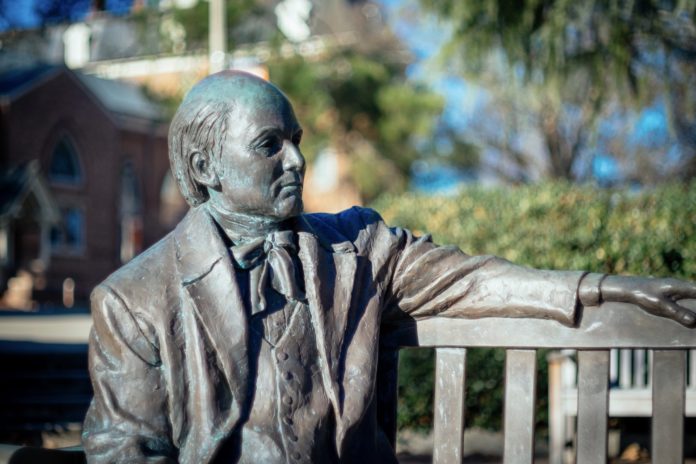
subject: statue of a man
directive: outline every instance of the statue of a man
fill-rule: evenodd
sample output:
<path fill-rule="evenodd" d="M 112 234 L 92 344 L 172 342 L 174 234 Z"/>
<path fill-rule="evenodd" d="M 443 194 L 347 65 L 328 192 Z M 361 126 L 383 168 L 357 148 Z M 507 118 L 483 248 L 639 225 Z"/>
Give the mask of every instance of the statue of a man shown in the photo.
<path fill-rule="evenodd" d="M 169 150 L 173 173 L 191 209 L 175 230 L 95 288 L 92 297 L 93 330 L 90 341 L 90 369 L 95 395 L 85 421 L 84 446 L 90 462 L 276 463 L 299 462 L 396 462 L 394 452 L 376 421 L 375 386 L 381 322 L 410 318 L 475 318 L 489 316 L 551 318 L 569 326 L 575 324 L 577 307 L 607 301 L 626 301 L 690 327 L 696 325 L 696 315 L 676 303 L 680 297 L 696 298 L 696 285 L 672 279 L 659 280 L 523 268 L 493 256 L 469 256 L 454 247 L 441 247 L 404 229 L 387 227 L 375 211 L 355 207 L 338 214 L 303 214 L 302 192 L 305 161 L 299 149 L 303 132 L 286 97 L 274 86 L 249 74 L 227 71 L 203 79 L 188 94 L 175 115 L 169 133 Z"/>

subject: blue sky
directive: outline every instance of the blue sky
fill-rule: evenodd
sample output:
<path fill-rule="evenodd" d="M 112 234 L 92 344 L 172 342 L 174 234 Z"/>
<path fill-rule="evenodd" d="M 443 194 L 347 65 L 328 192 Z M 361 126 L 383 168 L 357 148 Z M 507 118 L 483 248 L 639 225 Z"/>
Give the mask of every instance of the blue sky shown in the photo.
<path fill-rule="evenodd" d="M 30 29 L 40 27 L 40 17 L 36 10 L 51 5 L 60 5 L 60 8 L 66 10 L 66 14 L 71 21 L 78 21 L 84 18 L 89 11 L 92 3 L 92 0 L 73 0 L 69 1 L 59 0 L 5 0 L 0 3 L 0 31 L 11 29 Z M 126 14 L 129 10 L 134 0 L 106 0 L 106 9 L 116 14 Z"/>

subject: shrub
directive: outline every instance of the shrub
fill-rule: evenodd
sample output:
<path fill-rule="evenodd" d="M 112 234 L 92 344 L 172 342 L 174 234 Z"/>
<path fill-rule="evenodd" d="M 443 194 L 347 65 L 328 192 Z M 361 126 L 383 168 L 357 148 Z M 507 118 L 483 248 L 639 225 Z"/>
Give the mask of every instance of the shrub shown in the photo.
<path fill-rule="evenodd" d="M 493 254 L 522 265 L 538 268 L 586 270 L 606 273 L 680 277 L 689 280 L 696 280 L 696 181 L 688 185 L 669 185 L 637 192 L 622 190 L 600 190 L 590 187 L 559 183 L 496 189 L 477 187 L 467 188 L 455 197 L 424 196 L 415 194 L 382 197 L 373 205 L 389 224 L 409 228 L 417 234 L 432 233 L 435 243 L 456 245 L 469 254 Z M 500 350 L 470 350 L 467 361 L 467 424 L 499 430 L 501 422 L 504 353 Z M 399 405 L 399 428 L 429 428 L 432 421 L 432 385 L 433 355 L 431 351 L 407 350 L 400 356 Z M 547 405 L 545 398 L 547 375 L 544 352 L 539 351 L 539 389 L 538 422 L 545 423 Z"/>

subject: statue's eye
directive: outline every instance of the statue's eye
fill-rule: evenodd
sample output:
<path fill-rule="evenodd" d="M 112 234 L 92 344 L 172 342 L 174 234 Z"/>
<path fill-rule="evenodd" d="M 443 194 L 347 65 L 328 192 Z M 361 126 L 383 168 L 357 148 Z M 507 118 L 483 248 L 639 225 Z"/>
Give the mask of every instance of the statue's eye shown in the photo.
<path fill-rule="evenodd" d="M 257 150 L 268 156 L 270 156 L 280 151 L 282 147 L 282 140 L 275 136 L 270 136 L 262 139 L 257 146 Z"/>
<path fill-rule="evenodd" d="M 303 133 L 302 130 L 300 130 L 294 134 L 292 140 L 292 141 L 295 146 L 299 146 L 301 142 Z"/>

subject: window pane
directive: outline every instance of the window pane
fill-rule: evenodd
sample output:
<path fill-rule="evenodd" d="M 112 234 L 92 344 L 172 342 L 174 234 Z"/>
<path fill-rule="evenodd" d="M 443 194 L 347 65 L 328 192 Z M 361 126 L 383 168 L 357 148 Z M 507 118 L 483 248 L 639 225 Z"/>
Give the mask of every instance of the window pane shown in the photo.
<path fill-rule="evenodd" d="M 82 211 L 75 209 L 70 209 L 65 212 L 64 218 L 65 224 L 65 245 L 72 247 L 80 247 L 83 243 L 83 218 Z"/>
<path fill-rule="evenodd" d="M 78 183 L 81 179 L 81 174 L 80 167 L 76 151 L 68 139 L 64 137 L 58 143 L 54 149 L 49 169 L 49 176 L 51 180 L 60 182 L 73 183 Z"/>
<path fill-rule="evenodd" d="M 78 252 L 82 250 L 85 244 L 84 229 L 84 215 L 82 210 L 77 208 L 69 208 L 62 211 L 62 221 L 60 225 L 51 228 L 50 237 L 52 249 L 61 252 Z"/>

